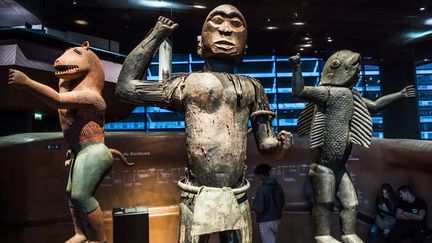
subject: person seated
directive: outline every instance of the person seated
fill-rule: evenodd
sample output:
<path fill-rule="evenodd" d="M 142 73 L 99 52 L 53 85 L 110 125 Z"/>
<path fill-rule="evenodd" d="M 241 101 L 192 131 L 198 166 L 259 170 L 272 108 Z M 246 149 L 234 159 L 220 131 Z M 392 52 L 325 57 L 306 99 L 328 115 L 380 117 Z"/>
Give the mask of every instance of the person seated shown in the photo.
<path fill-rule="evenodd" d="M 396 222 L 395 214 L 396 206 L 396 197 L 393 189 L 391 185 L 387 183 L 383 183 L 381 187 L 379 194 L 376 200 L 377 214 L 375 218 L 375 223 L 371 227 L 371 234 L 370 243 L 377 243 L 378 241 L 377 237 L 379 232 L 382 232 L 385 237 L 389 234 L 391 230 L 394 226 Z"/>
<path fill-rule="evenodd" d="M 423 240 L 424 233 L 426 229 L 426 224 L 427 206 L 424 200 L 414 195 L 409 186 L 403 185 L 398 189 L 398 193 L 400 198 L 396 208 L 396 219 L 397 219 L 395 227 L 391 231 L 387 239 L 387 243 L 396 243 L 400 242 L 405 239 L 411 239 L 415 243 L 421 243 Z"/>

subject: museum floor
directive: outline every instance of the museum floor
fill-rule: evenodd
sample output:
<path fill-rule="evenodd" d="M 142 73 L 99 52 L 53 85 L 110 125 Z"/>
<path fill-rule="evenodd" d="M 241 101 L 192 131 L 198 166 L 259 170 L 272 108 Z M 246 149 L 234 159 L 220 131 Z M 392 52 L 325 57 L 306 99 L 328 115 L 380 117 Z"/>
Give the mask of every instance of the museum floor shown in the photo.
<path fill-rule="evenodd" d="M 16 228 L 10 227 L 4 228 L 0 228 L 0 234 L 8 240 L 4 242 L 36 243 L 57 242 L 64 242 L 73 232 L 73 227 L 71 221 L 38 227 Z M 309 212 L 287 212 L 286 210 L 280 224 L 278 242 L 285 243 L 306 243 L 313 242 L 312 233 L 312 223 Z M 175 214 L 175 207 L 171 213 L 167 212 L 160 216 L 150 216 L 150 242 L 155 243 L 173 243 L 177 242 L 177 230 L 178 214 Z M 110 242 L 113 242 L 112 237 L 112 223 L 111 212 L 104 211 L 104 218 L 106 233 Z M 358 220 L 357 228 L 358 234 L 367 241 L 369 225 Z M 258 229 L 256 224 L 254 224 L 254 242 L 260 242 Z M 333 221 L 333 229 L 337 229 L 339 222 L 335 215 Z M 217 237 L 213 237 L 210 242 L 217 242 Z M 334 230 L 334 236 L 340 236 L 340 233 Z M 432 242 L 432 240 L 428 240 L 424 243 Z"/>

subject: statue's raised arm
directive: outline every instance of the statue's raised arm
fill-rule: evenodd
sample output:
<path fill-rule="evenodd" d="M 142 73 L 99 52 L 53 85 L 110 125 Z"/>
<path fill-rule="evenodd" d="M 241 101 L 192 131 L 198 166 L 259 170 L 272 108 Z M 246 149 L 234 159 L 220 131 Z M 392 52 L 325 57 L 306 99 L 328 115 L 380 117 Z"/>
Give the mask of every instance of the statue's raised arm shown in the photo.
<path fill-rule="evenodd" d="M 165 17 L 159 17 L 155 25 L 146 36 L 142 42 L 137 45 L 124 61 L 116 86 L 116 96 L 124 101 L 133 103 L 170 108 L 176 110 L 174 107 L 176 102 L 176 95 L 178 84 L 183 80 L 184 76 L 174 76 L 169 79 L 158 82 L 143 80 L 141 78 L 148 67 L 155 53 L 164 39 L 170 36 L 174 30 L 178 27 L 178 24 Z"/>
<path fill-rule="evenodd" d="M 290 65 L 292 68 L 292 94 L 295 99 L 304 100 L 318 105 L 323 104 L 327 102 L 329 95 L 329 90 L 325 87 L 321 87 L 305 86 L 301 68 L 301 62 L 300 55 L 298 54 L 289 58 Z"/>

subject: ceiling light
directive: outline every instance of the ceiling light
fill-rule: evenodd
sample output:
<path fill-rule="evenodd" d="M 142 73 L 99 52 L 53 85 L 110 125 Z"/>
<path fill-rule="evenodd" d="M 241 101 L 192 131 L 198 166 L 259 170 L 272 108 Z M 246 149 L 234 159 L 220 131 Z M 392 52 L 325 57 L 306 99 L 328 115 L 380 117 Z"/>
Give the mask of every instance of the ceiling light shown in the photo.
<path fill-rule="evenodd" d="M 407 37 L 411 39 L 415 39 L 419 38 L 432 34 L 432 30 L 427 30 L 429 31 L 421 32 L 413 32 L 407 33 Z"/>
<path fill-rule="evenodd" d="M 333 39 L 329 38 L 327 38 L 327 42 L 333 42 Z"/>
<path fill-rule="evenodd" d="M 72 2 L 73 5 L 76 5 L 78 3 L 76 2 L 78 1 L 74 0 Z"/>
<path fill-rule="evenodd" d="M 303 48 L 299 48 L 300 51 L 303 51 L 305 49 Z"/>
<path fill-rule="evenodd" d="M 160 1 L 153 1 L 147 0 L 144 0 L 140 1 L 141 5 L 148 7 L 157 8 L 162 8 L 169 7 L 169 3 L 168 2 Z"/>
<path fill-rule="evenodd" d="M 293 22 L 292 24 L 296 26 L 301 26 L 305 25 L 305 22 Z"/>
<path fill-rule="evenodd" d="M 425 7 L 420 7 L 419 10 L 421 11 L 423 11 L 427 8 Z"/>
<path fill-rule="evenodd" d="M 88 25 L 88 21 L 87 21 L 83 19 L 78 19 L 74 21 L 76 24 L 81 25 Z"/>
<path fill-rule="evenodd" d="M 266 26 L 265 29 L 270 30 L 275 30 L 280 29 L 276 26 Z"/>
<path fill-rule="evenodd" d="M 194 7 L 194 5 L 188 5 L 180 3 L 170 2 L 172 1 L 156 0 L 132 0 L 130 1 L 137 5 L 149 8 L 161 8 L 180 9 L 189 9 Z M 206 7 L 204 5 L 198 4 L 196 4 L 202 6 Z"/>
<path fill-rule="evenodd" d="M 201 9 L 205 9 L 208 8 L 204 5 L 197 3 L 196 2 L 193 6 L 194 8 Z"/>
<path fill-rule="evenodd" d="M 301 44 L 301 47 L 306 47 L 304 48 L 310 47 L 313 45 L 309 43 L 307 44 Z"/>
<path fill-rule="evenodd" d="M 309 37 L 305 37 L 302 39 L 307 40 L 311 40 L 311 38 Z"/>

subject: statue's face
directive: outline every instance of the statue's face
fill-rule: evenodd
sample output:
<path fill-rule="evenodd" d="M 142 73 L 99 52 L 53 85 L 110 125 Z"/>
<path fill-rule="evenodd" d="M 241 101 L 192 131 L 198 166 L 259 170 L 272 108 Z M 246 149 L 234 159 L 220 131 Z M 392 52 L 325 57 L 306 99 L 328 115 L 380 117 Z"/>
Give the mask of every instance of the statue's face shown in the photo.
<path fill-rule="evenodd" d="M 202 48 L 201 52 L 204 59 L 213 58 L 223 58 L 235 61 L 241 61 L 246 43 L 247 35 L 247 30 L 245 21 L 241 13 L 234 7 L 230 5 L 221 5 L 214 9 L 207 17 L 202 29 L 202 33 L 201 42 Z"/>
<path fill-rule="evenodd" d="M 66 80 L 72 80 L 81 78 L 87 75 L 90 69 L 90 67 L 87 56 L 88 48 L 80 47 L 72 47 L 74 48 L 67 49 L 63 55 L 56 59 L 54 63 L 54 67 L 56 70 L 55 75 L 59 78 Z"/>
<path fill-rule="evenodd" d="M 325 85 L 331 85 L 347 87 L 351 88 L 355 85 L 359 78 L 360 70 L 360 62 L 361 58 L 360 54 L 347 50 L 343 50 L 335 53 L 327 60 L 325 64 L 323 69 L 322 76 L 320 84 Z"/>

